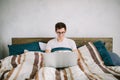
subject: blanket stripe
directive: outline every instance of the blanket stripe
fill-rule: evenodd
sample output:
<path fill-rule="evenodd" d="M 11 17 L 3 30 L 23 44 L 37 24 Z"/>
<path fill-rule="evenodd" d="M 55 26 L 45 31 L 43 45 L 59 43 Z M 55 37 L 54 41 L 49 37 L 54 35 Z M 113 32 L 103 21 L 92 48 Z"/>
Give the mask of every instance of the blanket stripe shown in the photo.
<path fill-rule="evenodd" d="M 44 68 L 43 66 L 42 71 L 42 79 L 45 80 Z"/>
<path fill-rule="evenodd" d="M 69 70 L 71 80 L 74 80 L 71 69 L 70 67 L 68 68 Z"/>
<path fill-rule="evenodd" d="M 105 66 L 102 60 L 102 59 L 99 54 L 96 48 L 93 44 L 93 43 L 90 42 L 88 43 L 91 48 L 95 53 L 95 55 L 98 55 L 96 56 L 99 61 L 100 64 L 98 64 L 102 70 L 106 73 L 110 73 L 114 75 L 112 76 L 114 76 L 118 79 L 120 79 L 120 74 L 119 74 L 115 71 L 111 70 Z M 100 57 L 97 57 L 98 56 Z"/>
<path fill-rule="evenodd" d="M 22 68 L 24 62 L 26 59 L 26 54 L 23 54 L 24 57 L 23 62 L 23 63 L 22 62 L 14 78 L 14 80 L 16 80 Z"/>
<path fill-rule="evenodd" d="M 72 72 L 70 67 L 68 68 L 57 68 L 55 71 L 55 80 L 74 80 Z"/>
<path fill-rule="evenodd" d="M 64 76 L 64 80 L 68 80 L 67 75 L 67 73 L 65 69 L 63 70 Z"/>
<path fill-rule="evenodd" d="M 10 71 L 11 70 L 8 70 L 4 71 L 0 79 L 0 80 L 4 80 L 4 75 Z"/>
<path fill-rule="evenodd" d="M 97 65 L 98 64 L 99 67 L 101 68 L 104 72 L 109 73 L 107 70 L 103 68 L 100 64 L 100 62 L 99 62 L 98 57 L 101 59 L 101 57 L 98 55 L 98 57 L 95 55 L 95 53 L 92 48 L 89 44 L 86 45 L 88 49 L 90 51 L 90 53 L 93 59 Z M 99 53 L 98 54 L 99 54 Z"/>
<path fill-rule="evenodd" d="M 38 71 L 35 76 L 35 80 L 39 80 L 38 73 Z"/>
<path fill-rule="evenodd" d="M 13 67 L 13 68 L 17 67 L 17 65 L 16 60 L 17 56 L 13 56 L 11 62 L 11 63 Z"/>
<path fill-rule="evenodd" d="M 17 67 L 17 65 L 16 60 L 17 56 L 12 56 L 11 59 L 11 64 L 13 68 L 12 70 L 6 70 L 4 74 L 3 72 L 3 74 L 1 78 L 1 80 L 2 78 L 3 80 L 6 73 L 6 80 L 8 80 L 11 75 L 13 72 L 15 67 Z"/>
<path fill-rule="evenodd" d="M 21 59 L 21 55 L 19 55 L 18 58 L 18 64 L 20 64 Z"/>
<path fill-rule="evenodd" d="M 60 71 L 60 69 L 56 69 L 55 73 L 56 77 L 55 79 L 57 80 L 61 80 Z"/>
<path fill-rule="evenodd" d="M 38 52 L 39 59 L 38 57 L 39 60 L 37 64 L 38 64 L 37 68 L 38 66 L 38 71 L 37 71 L 35 76 L 35 80 L 39 80 L 39 71 L 43 66 L 43 55 L 39 53 Z"/>
<path fill-rule="evenodd" d="M 36 73 L 38 70 L 38 66 L 39 58 L 39 54 L 37 53 L 33 53 L 35 54 L 35 58 L 33 66 L 32 73 L 30 75 L 30 79 L 33 79 L 36 74 Z"/>
<path fill-rule="evenodd" d="M 104 72 L 109 72 L 107 71 L 103 68 L 101 66 L 99 61 L 98 60 L 98 59 L 95 54 L 92 48 L 89 44 L 86 44 L 86 48 L 87 47 L 89 51 L 91 56 L 96 64 L 100 67 L 101 67 Z M 102 79 L 100 76 L 95 73 L 92 74 L 96 75 L 98 78 Z M 100 55 L 99 58 L 101 59 Z"/>
<path fill-rule="evenodd" d="M 64 70 L 66 71 L 67 80 L 71 80 L 71 76 L 70 73 L 69 68 L 65 68 Z"/>
<path fill-rule="evenodd" d="M 39 65 L 40 63 L 39 68 L 40 68 L 44 67 L 43 60 L 43 54 L 41 54 L 39 53 L 40 58 L 40 62 Z"/>
<path fill-rule="evenodd" d="M 11 62 L 11 63 L 13 67 L 13 69 L 9 71 L 9 72 L 7 76 L 6 80 L 9 80 L 10 77 L 14 71 L 14 68 L 17 67 L 17 61 L 16 63 L 17 56 L 13 56 Z M 20 64 L 20 61 L 21 55 L 18 55 L 18 64 Z"/>
<path fill-rule="evenodd" d="M 88 66 L 84 59 L 82 54 L 81 53 L 79 49 L 78 52 L 80 55 L 80 59 L 81 57 L 80 62 L 81 63 L 78 63 L 79 66 L 83 71 L 88 78 L 90 80 L 96 80 L 96 79 L 90 71 Z M 81 65 L 82 65 L 82 66 L 81 67 Z"/>
<path fill-rule="evenodd" d="M 6 79 L 4 80 L 9 80 L 10 77 L 14 71 L 14 67 L 8 74 Z"/>
<path fill-rule="evenodd" d="M 90 80 L 93 78 L 93 79 L 102 80 L 100 79 L 106 80 L 107 78 L 107 80 L 111 78 L 111 80 L 116 80 L 118 79 L 113 76 L 115 74 L 113 73 L 109 73 L 109 74 L 103 71 L 103 70 L 99 65 L 100 65 L 106 70 L 107 72 L 108 70 L 108 68 L 104 66 L 103 65 L 102 63 L 104 62 L 99 60 L 102 60 L 98 57 L 97 53 L 98 54 L 96 50 L 95 51 L 94 47 L 92 47 L 96 57 L 97 57 L 97 58 L 99 62 L 101 64 L 97 65 L 99 64 L 95 64 L 97 63 L 93 60 L 96 60 L 92 58 L 94 57 L 90 55 L 92 54 L 93 56 L 94 54 L 91 53 L 91 50 L 90 51 L 86 45 L 84 45 L 84 46 L 78 49 L 79 50 L 82 57 L 83 57 L 83 62 L 81 59 L 82 65 L 84 69 L 85 74 L 87 75 Z M 120 75 L 120 74 L 116 74 L 119 75 Z"/>

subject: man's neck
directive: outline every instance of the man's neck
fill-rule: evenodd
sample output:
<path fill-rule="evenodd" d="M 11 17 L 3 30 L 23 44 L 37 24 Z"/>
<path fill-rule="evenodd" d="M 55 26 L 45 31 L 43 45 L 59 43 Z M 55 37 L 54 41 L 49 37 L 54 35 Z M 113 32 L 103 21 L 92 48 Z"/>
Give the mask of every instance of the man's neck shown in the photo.
<path fill-rule="evenodd" d="M 64 36 L 63 38 L 57 38 L 58 43 L 59 42 L 62 42 L 64 40 Z"/>

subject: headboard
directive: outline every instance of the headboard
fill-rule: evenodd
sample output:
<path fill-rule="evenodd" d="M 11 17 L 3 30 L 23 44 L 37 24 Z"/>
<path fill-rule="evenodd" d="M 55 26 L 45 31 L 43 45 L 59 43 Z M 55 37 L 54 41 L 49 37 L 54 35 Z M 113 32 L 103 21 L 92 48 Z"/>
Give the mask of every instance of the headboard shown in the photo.
<path fill-rule="evenodd" d="M 111 37 L 99 38 L 93 38 L 95 37 L 91 38 L 84 38 L 74 37 L 70 37 L 70 39 L 73 39 L 76 43 L 77 46 L 81 46 L 86 44 L 86 43 L 91 41 L 92 42 L 100 40 L 104 42 L 107 49 L 107 50 L 112 51 L 113 45 L 113 39 Z M 12 44 L 22 44 L 26 43 L 35 42 L 39 41 L 47 43 L 48 41 L 49 40 L 53 38 L 51 37 L 32 37 L 28 38 L 12 38 Z"/>

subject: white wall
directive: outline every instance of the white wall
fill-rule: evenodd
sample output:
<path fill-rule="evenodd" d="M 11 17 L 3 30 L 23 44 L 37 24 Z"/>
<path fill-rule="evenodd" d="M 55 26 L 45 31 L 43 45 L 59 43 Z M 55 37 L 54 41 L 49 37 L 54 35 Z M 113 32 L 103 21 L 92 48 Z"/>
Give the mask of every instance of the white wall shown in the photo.
<path fill-rule="evenodd" d="M 11 38 L 14 37 L 51 37 L 55 36 L 54 29 L 54 27 L 55 23 L 60 21 L 65 22 L 68 27 L 67 37 L 113 37 L 113 51 L 119 54 L 120 54 L 120 44 L 119 46 L 120 38 L 120 33 L 119 29 L 120 23 L 120 0 L 0 0 L 0 58 L 4 57 L 8 55 L 8 50 L 7 45 L 10 44 L 11 44 Z"/>

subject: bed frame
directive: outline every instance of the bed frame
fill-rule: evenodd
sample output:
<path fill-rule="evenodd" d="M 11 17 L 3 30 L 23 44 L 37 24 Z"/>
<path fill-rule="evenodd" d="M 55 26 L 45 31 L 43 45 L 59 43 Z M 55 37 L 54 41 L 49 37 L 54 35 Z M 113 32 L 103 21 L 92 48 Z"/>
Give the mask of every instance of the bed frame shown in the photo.
<path fill-rule="evenodd" d="M 69 38 L 74 40 L 75 41 L 77 46 L 82 46 L 86 44 L 86 43 L 91 41 L 92 42 L 100 40 L 104 42 L 106 47 L 108 51 L 112 51 L 113 45 L 113 38 L 109 37 L 107 37 L 103 38 L 105 37 L 101 38 L 97 37 L 99 38 L 92 37 L 94 38 L 83 38 L 73 37 L 69 37 Z M 28 38 L 12 38 L 12 44 L 23 44 L 27 43 L 40 41 L 43 42 L 47 43 L 48 41 L 49 40 L 53 38 L 54 37 L 32 37 Z"/>

